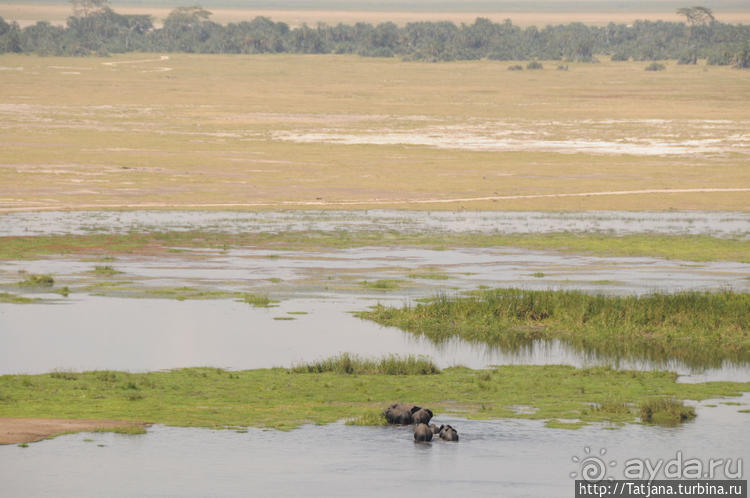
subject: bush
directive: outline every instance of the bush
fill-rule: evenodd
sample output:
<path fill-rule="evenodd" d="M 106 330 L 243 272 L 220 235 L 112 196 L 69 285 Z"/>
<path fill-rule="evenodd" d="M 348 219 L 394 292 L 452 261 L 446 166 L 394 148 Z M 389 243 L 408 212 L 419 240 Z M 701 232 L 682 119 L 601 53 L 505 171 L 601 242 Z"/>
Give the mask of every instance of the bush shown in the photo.
<path fill-rule="evenodd" d="M 508 66 L 508 68 L 507 69 L 511 71 L 518 71 L 523 70 L 523 67 L 521 65 L 517 64 L 515 65 Z"/>
<path fill-rule="evenodd" d="M 628 61 L 630 57 L 626 54 L 622 52 L 617 52 L 611 56 L 611 61 Z"/>
<path fill-rule="evenodd" d="M 543 69 L 543 65 L 540 63 L 536 61 L 532 61 L 527 64 L 526 69 L 533 70 L 539 70 Z"/>
<path fill-rule="evenodd" d="M 663 64 L 655 62 L 652 62 L 652 63 L 647 66 L 646 66 L 645 70 L 648 71 L 664 71 L 667 67 Z"/>

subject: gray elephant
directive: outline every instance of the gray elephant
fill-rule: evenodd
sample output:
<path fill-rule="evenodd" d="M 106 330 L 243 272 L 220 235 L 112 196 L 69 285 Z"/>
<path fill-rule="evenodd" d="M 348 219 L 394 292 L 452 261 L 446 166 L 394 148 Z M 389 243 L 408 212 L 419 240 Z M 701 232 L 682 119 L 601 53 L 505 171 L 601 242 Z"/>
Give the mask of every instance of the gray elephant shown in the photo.
<path fill-rule="evenodd" d="M 446 441 L 451 441 L 458 442 L 459 438 L 457 431 L 453 427 L 449 425 L 441 425 L 439 432 L 439 437 Z"/>
<path fill-rule="evenodd" d="M 384 412 L 384 416 L 389 424 L 404 425 L 409 425 L 413 423 L 412 414 L 422 409 L 421 408 L 411 404 L 398 403 L 394 403 L 387 408 Z"/>
<path fill-rule="evenodd" d="M 429 426 L 433 433 L 435 435 L 439 434 L 440 430 L 442 426 L 438 426 L 435 424 L 430 424 Z"/>
<path fill-rule="evenodd" d="M 433 412 L 429 409 L 424 408 L 420 408 L 419 410 L 412 412 L 412 422 L 415 424 L 428 424 L 433 416 Z"/>
<path fill-rule="evenodd" d="M 421 423 L 415 426 L 414 437 L 415 442 L 427 442 L 433 440 L 433 431 L 427 424 Z"/>

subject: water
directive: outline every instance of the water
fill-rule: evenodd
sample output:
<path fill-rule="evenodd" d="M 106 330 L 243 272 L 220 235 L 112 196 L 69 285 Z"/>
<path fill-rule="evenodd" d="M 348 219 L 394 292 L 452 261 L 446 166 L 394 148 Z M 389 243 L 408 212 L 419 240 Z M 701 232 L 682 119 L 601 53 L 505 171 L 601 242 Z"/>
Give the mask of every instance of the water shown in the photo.
<path fill-rule="evenodd" d="M 0 236 L 102 233 L 124 233 L 132 231 L 171 231 L 208 230 L 232 232 L 285 232 L 351 230 L 393 230 L 409 232 L 455 232 L 506 233 L 602 232 L 618 235 L 647 233 L 709 235 L 719 237 L 736 237 L 746 239 L 750 234 L 750 213 L 698 211 L 671 212 L 641 212 L 607 211 L 569 212 L 435 211 L 414 211 L 371 210 L 367 211 L 277 211 L 273 212 L 189 211 L 76 211 L 24 212 L 0 214 Z"/>
<path fill-rule="evenodd" d="M 407 333 L 356 318 L 351 313 L 379 303 L 396 306 L 440 293 L 456 294 L 482 286 L 539 289 L 577 289 L 614 294 L 641 294 L 650 292 L 733 288 L 740 291 L 750 289 L 749 264 L 720 262 L 687 265 L 678 261 L 663 261 L 650 258 L 602 258 L 502 248 L 432 250 L 416 248 L 363 248 L 321 252 L 252 250 L 190 251 L 165 257 L 124 256 L 109 264 L 123 272 L 110 278 L 91 275 L 95 263 L 66 257 L 6 263 L 0 271 L 0 288 L 19 294 L 19 271 L 54 274 L 58 286 L 69 285 L 73 293 L 67 299 L 55 294 L 29 294 L 51 299 L 53 304 L 0 304 L 0 373 L 41 373 L 59 369 L 80 370 L 103 369 L 143 371 L 194 366 L 211 366 L 235 369 L 286 367 L 347 352 L 367 357 L 395 354 L 429 355 L 441 368 L 460 364 L 476 369 L 498 364 L 567 364 L 578 366 L 607 364 L 620 368 L 648 369 L 667 368 L 688 376 L 683 381 L 729 380 L 742 381 L 750 380 L 750 366 L 727 365 L 697 372 L 677 362 L 656 364 L 646 361 L 617 361 L 585 355 L 558 342 L 536 343 L 519 351 L 506 351 L 457 339 L 439 345 Z M 147 296 L 148 289 L 185 286 L 211 290 L 262 293 L 280 301 L 275 308 L 256 308 L 233 299 L 183 301 L 117 297 L 125 294 Z M 85 285 L 114 280 L 132 282 L 106 298 L 88 294 Z M 396 278 L 400 287 L 389 291 L 368 289 L 360 282 Z M 427 268 L 447 276 L 446 280 L 409 278 L 410 273 Z M 543 279 L 531 276 L 543 271 Z"/>
<path fill-rule="evenodd" d="M 706 407 L 708 400 L 697 407 L 698 416 L 693 422 L 674 428 L 631 425 L 612 431 L 596 425 L 573 431 L 546 429 L 541 421 L 517 420 L 476 421 L 438 416 L 437 421 L 457 427 L 461 440 L 457 443 L 438 442 L 414 444 L 410 428 L 345 426 L 341 423 L 319 426 L 307 426 L 288 432 L 249 429 L 248 433 L 156 426 L 149 429 L 148 435 L 76 434 L 32 444 L 27 448 L 0 446 L 0 479 L 4 496 L 63 497 L 222 497 L 237 496 L 376 497 L 392 495 L 449 497 L 460 496 L 511 496 L 516 497 L 573 496 L 573 480 L 569 474 L 581 469 L 571 458 L 588 456 L 584 448 L 590 448 L 592 454 L 616 465 L 608 467 L 609 476 L 621 478 L 625 461 L 633 458 L 673 461 L 681 451 L 683 459 L 696 458 L 706 467 L 711 458 L 749 461 L 750 441 L 746 427 L 749 414 L 738 413 L 739 406 Z M 747 394 L 738 401 L 747 405 L 750 401 Z"/>

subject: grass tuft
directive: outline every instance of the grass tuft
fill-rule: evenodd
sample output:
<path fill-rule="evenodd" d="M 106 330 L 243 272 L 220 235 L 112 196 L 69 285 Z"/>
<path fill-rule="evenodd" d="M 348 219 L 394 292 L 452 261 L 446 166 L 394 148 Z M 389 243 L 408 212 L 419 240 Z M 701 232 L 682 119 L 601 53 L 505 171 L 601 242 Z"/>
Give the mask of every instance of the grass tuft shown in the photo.
<path fill-rule="evenodd" d="M 298 365 L 289 370 L 293 373 L 319 373 L 330 372 L 341 374 L 386 375 L 426 375 L 439 374 L 440 370 L 430 359 L 423 357 L 390 355 L 379 360 L 362 359 L 355 355 L 345 353 L 341 355 L 316 362 Z"/>
<path fill-rule="evenodd" d="M 685 406 L 683 402 L 673 398 L 659 397 L 646 400 L 640 406 L 641 420 L 645 423 L 649 423 L 658 425 L 673 426 L 691 420 L 696 417 L 695 409 L 690 406 Z"/>
<path fill-rule="evenodd" d="M 26 277 L 26 279 L 18 283 L 19 286 L 36 287 L 50 287 L 54 286 L 54 279 L 52 275 L 46 274 L 31 274 Z"/>

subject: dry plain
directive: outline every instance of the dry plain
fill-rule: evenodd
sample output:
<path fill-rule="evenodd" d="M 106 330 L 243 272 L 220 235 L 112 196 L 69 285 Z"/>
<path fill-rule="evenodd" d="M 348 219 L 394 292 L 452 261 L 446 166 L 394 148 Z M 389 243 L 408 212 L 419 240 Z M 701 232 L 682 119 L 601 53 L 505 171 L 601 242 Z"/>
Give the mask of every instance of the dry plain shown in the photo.
<path fill-rule="evenodd" d="M 104 58 L 53 58 L 17 55 L 0 55 L 0 207 L 1 211 L 74 209 L 165 208 L 206 209 L 351 208 L 588 210 L 593 209 L 665 210 L 670 209 L 749 210 L 750 204 L 750 89 L 747 72 L 724 67 L 668 63 L 666 72 L 646 72 L 640 62 L 567 64 L 567 70 L 557 70 L 558 62 L 544 62 L 544 70 L 507 71 L 510 62 L 486 61 L 428 63 L 334 55 L 253 55 L 128 54 Z"/>

